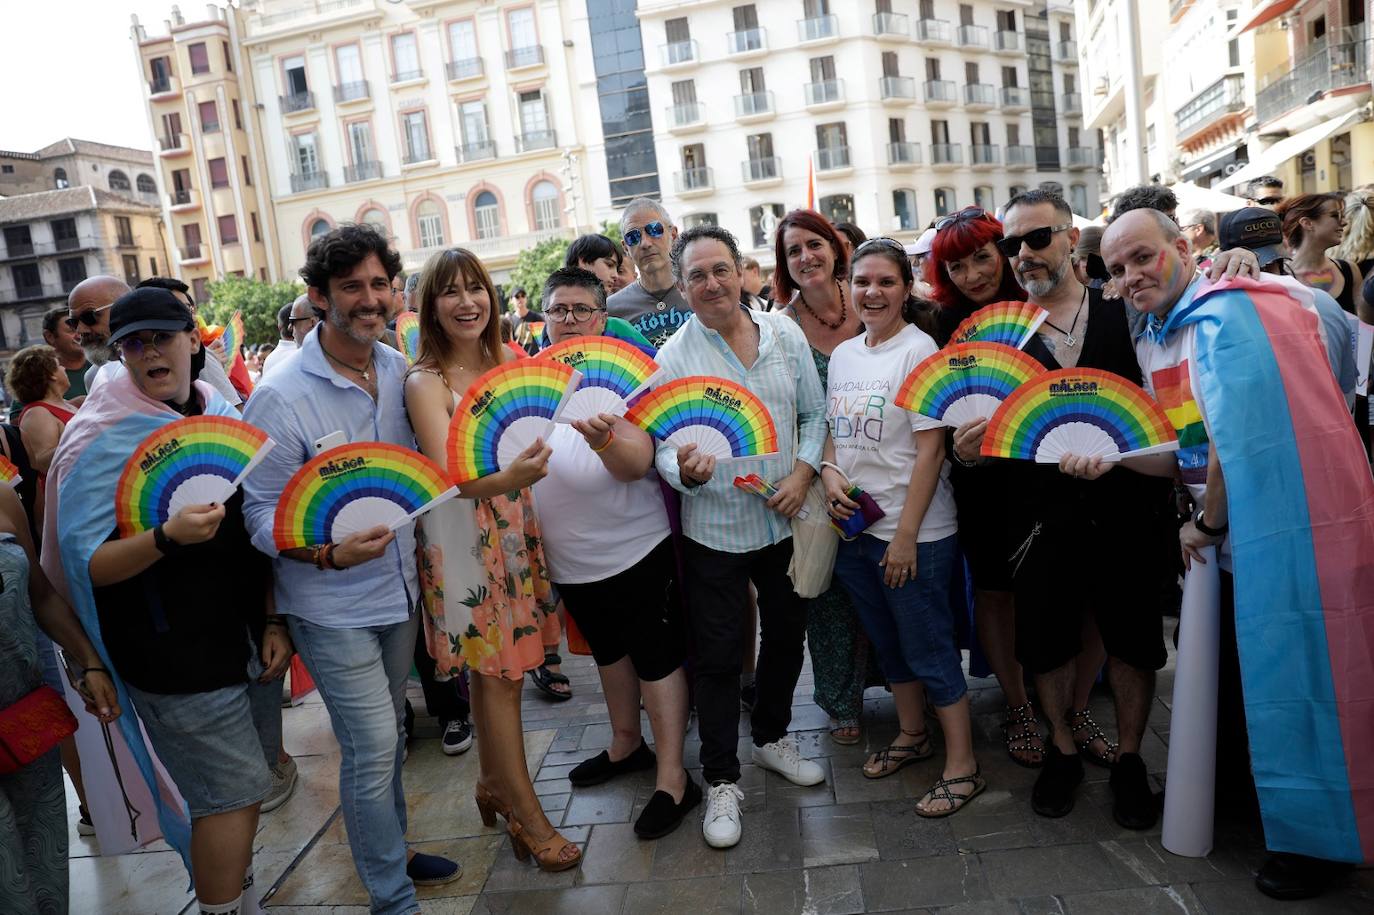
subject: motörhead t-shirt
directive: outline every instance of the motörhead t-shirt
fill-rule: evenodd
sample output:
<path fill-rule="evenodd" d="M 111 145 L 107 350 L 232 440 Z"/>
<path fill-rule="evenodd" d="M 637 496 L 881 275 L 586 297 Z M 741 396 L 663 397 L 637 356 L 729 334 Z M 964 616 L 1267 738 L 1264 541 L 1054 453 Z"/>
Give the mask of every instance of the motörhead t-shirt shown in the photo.
<path fill-rule="evenodd" d="M 674 285 L 666 293 L 652 294 L 638 280 L 607 299 L 608 314 L 627 321 L 657 349 L 661 349 L 664 344 L 693 314 L 680 291 Z"/>

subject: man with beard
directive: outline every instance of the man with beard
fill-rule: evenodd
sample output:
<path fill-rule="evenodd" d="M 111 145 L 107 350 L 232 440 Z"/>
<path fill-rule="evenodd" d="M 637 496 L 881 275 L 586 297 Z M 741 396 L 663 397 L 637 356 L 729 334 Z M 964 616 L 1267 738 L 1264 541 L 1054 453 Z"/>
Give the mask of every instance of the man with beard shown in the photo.
<path fill-rule="evenodd" d="M 113 359 L 114 355 L 108 343 L 109 331 L 109 311 L 115 300 L 130 291 L 129 286 L 113 276 L 97 275 L 83 280 L 74 287 L 68 296 L 68 311 L 70 320 L 76 322 L 76 342 L 84 352 L 90 364 L 84 379 L 86 390 L 93 390 L 94 380 L 101 367 Z"/>
<path fill-rule="evenodd" d="M 1017 659 L 1034 675 L 1037 695 L 1050 726 L 1050 745 L 1032 795 L 1032 807 L 1040 816 L 1061 817 L 1072 811 L 1076 786 L 1085 778 L 1081 756 L 1111 769 L 1115 820 L 1126 828 L 1147 829 L 1157 821 L 1156 807 L 1139 751 L 1154 693 L 1155 673 L 1167 660 L 1162 630 L 1160 581 L 1170 565 L 1169 543 L 1154 507 L 1165 500 L 1167 483 L 1128 471 L 1091 481 L 1072 478 L 1047 465 L 1023 466 L 1022 502 L 1008 511 L 1020 547 L 1013 558 Z M 1048 317 L 1024 349 L 1048 369 L 1091 368 L 1117 373 L 1138 385 L 1142 382 L 1121 302 L 1104 302 L 1100 290 L 1085 288 L 1072 269 L 1071 254 L 1079 236 L 1068 204 L 1057 194 L 1035 189 L 1012 199 L 1005 210 L 1005 237 L 996 242 L 1032 303 L 1048 310 Z M 1087 712 L 1087 694 L 1102 662 L 1102 645 L 1107 655 L 1107 678 L 1114 696 L 1120 745 L 1113 745 Z M 965 462 L 977 460 L 986 423 L 979 423 L 955 436 L 956 454 Z"/>
<path fill-rule="evenodd" d="M 357 870 L 370 897 L 372 911 L 408 915 L 419 910 L 413 885 L 435 885 L 456 880 L 462 870 L 456 863 L 436 856 L 406 852 L 406 811 L 401 782 L 403 700 L 418 627 L 414 603 L 419 594 L 413 523 L 390 532 L 384 525 L 355 533 L 335 543 L 278 552 L 273 533 L 276 504 L 290 477 L 322 448 L 349 442 L 382 441 L 414 449 L 415 443 L 403 402 L 404 356 L 380 342 L 393 307 L 392 284 L 401 262 L 384 237 L 370 226 L 349 224 L 314 239 L 301 272 L 312 304 L 325 313 L 323 321 L 304 339 L 297 354 L 266 377 L 249 402 L 244 419 L 267 433 L 277 444 L 245 482 L 244 519 L 255 546 L 274 558 L 276 607 L 286 618 L 295 646 L 325 700 L 341 752 L 340 792 L 348 838 Z"/>

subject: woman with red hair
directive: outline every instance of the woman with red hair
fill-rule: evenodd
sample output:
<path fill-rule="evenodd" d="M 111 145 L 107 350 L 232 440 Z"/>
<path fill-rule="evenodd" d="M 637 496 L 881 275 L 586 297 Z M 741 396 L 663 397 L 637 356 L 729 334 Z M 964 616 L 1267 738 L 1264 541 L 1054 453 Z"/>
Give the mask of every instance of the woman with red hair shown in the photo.
<path fill-rule="evenodd" d="M 1018 544 L 1008 542 L 1002 517 L 1017 490 L 1015 463 L 965 464 L 950 447 L 951 476 L 959 517 L 959 538 L 973 577 L 975 627 L 985 656 L 1006 697 L 1007 709 L 1003 726 L 1008 754 L 1017 764 L 1035 769 L 1043 763 L 1045 748 L 1033 708 L 1025 688 L 1021 666 L 1015 658 L 1015 623 L 1010 558 Z M 1002 223 L 981 208 L 971 206 L 936 222 L 937 232 L 924 265 L 926 282 L 932 287 L 938 305 L 936 342 L 945 346 L 958 324 L 976 310 L 994 302 L 1026 299 L 1008 260 L 994 245 L 1003 235 Z"/>
<path fill-rule="evenodd" d="M 824 389 L 827 384 L 830 355 L 838 345 L 862 333 L 864 328 L 845 282 L 849 268 L 847 249 L 835 228 L 823 215 L 809 209 L 792 210 L 779 222 L 775 234 L 775 268 L 772 293 L 778 307 L 796 320 L 806 337 Z M 853 745 L 861 739 L 862 698 L 869 671 L 877 671 L 876 662 L 870 663 L 872 650 L 849 596 L 836 579 L 827 591 L 808 602 L 807 644 L 812 658 L 815 702 L 832 718 L 830 733 L 836 744 Z"/>

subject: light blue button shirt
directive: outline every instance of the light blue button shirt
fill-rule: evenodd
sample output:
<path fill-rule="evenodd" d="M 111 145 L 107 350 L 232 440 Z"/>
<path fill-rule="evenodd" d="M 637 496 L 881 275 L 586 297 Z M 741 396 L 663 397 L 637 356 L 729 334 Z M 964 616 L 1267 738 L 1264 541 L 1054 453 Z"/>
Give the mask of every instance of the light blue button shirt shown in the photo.
<path fill-rule="evenodd" d="M 681 505 L 684 535 L 709 548 L 724 552 L 741 553 L 765 548 L 791 536 L 790 520 L 766 507 L 764 499 L 733 486 L 734 476 L 755 472 L 775 482 L 793 471 L 797 459 L 819 469 L 826 430 L 824 393 L 805 336 L 795 322 L 784 315 L 741 309 L 759 329 L 759 354 L 753 365 L 747 369 L 719 333 L 692 316 L 664 345 L 655 358 L 662 370 L 657 383 L 698 374 L 727 378 L 751 390 L 769 410 L 778 432 L 779 455 L 768 460 L 718 463 L 711 481 L 695 488 L 684 485 L 679 476 L 676 447 L 659 442 L 655 464 L 661 476 L 686 497 Z"/>
<path fill-rule="evenodd" d="M 244 520 L 255 547 L 274 558 L 276 610 L 328 628 L 360 628 L 406 621 L 418 592 L 413 523 L 402 526 L 382 557 L 342 571 L 318 570 L 313 564 L 280 557 L 273 538 L 273 523 L 279 497 L 292 475 L 315 455 L 314 441 L 338 431 L 350 442 L 378 441 L 416 448 L 402 394 L 407 363 L 399 351 L 379 343 L 374 345 L 378 400 L 334 371 L 320 347 L 318 327 L 308 335 L 296 357 L 278 367 L 255 389 L 244 411 L 244 420 L 266 432 L 277 444 L 244 481 Z"/>

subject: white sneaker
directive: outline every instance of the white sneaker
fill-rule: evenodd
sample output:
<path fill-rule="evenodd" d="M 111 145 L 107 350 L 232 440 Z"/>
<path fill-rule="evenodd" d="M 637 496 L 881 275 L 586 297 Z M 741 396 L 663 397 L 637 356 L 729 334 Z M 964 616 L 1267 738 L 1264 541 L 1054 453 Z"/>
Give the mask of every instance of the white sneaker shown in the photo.
<path fill-rule="evenodd" d="M 762 747 L 756 746 L 752 747 L 752 758 L 755 764 L 778 773 L 788 780 L 800 786 L 811 786 L 823 783 L 825 778 L 824 769 L 816 763 L 802 758 L 794 741 L 790 736 L 785 736 Z"/>
<path fill-rule="evenodd" d="M 703 836 L 708 845 L 714 848 L 731 848 L 739 842 L 742 834 L 742 827 L 739 803 L 743 800 L 744 794 L 734 783 L 726 782 L 709 787 L 707 805 L 703 821 Z"/>

